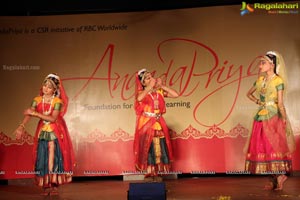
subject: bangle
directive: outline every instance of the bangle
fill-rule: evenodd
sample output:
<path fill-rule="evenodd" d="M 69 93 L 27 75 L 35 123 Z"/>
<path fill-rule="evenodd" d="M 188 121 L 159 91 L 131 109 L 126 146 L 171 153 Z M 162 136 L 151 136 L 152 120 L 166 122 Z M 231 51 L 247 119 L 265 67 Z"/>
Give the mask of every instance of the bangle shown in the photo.
<path fill-rule="evenodd" d="M 37 112 L 35 111 L 34 111 L 30 114 L 33 116 L 37 116 Z"/>
<path fill-rule="evenodd" d="M 285 107 L 283 106 L 279 106 L 280 111 L 282 108 L 284 111 Z"/>
<path fill-rule="evenodd" d="M 25 125 L 22 123 L 18 125 L 25 129 Z"/>

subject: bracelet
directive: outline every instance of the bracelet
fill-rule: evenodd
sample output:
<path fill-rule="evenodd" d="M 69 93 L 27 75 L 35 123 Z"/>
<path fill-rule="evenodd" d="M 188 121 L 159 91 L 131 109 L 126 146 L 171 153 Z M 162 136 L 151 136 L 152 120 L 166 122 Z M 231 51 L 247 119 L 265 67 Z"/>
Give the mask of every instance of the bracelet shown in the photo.
<path fill-rule="evenodd" d="M 283 106 L 279 106 L 280 111 L 281 109 L 284 110 L 285 110 L 285 107 Z"/>
<path fill-rule="evenodd" d="M 18 125 L 25 129 L 25 125 L 22 123 Z"/>
<path fill-rule="evenodd" d="M 259 99 L 256 99 L 256 104 L 259 104 Z"/>
<path fill-rule="evenodd" d="M 35 111 L 34 111 L 30 114 L 33 116 L 37 116 L 37 112 Z"/>

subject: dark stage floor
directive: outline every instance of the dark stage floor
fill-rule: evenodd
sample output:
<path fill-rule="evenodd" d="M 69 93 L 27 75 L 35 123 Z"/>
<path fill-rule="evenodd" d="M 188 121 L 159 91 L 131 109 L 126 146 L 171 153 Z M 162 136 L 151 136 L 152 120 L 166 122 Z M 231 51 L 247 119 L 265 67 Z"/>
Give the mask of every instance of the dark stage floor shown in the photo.
<path fill-rule="evenodd" d="M 294 200 L 300 199 L 300 176 L 292 176 L 286 181 L 283 191 L 266 191 L 262 189 L 267 180 L 267 177 L 261 176 L 209 176 L 207 177 L 180 177 L 177 179 L 162 181 L 165 183 L 167 191 L 167 200 L 277 200 L 279 199 Z M 142 183 L 138 181 L 124 181 L 120 178 L 83 179 L 77 178 L 72 183 L 59 187 L 59 196 L 40 196 L 41 189 L 33 185 L 32 180 L 19 180 L 9 181 L 7 186 L 4 184 L 0 185 L 0 199 L 3 200 L 38 200 L 42 199 L 73 200 L 126 200 L 130 182 L 131 183 Z"/>

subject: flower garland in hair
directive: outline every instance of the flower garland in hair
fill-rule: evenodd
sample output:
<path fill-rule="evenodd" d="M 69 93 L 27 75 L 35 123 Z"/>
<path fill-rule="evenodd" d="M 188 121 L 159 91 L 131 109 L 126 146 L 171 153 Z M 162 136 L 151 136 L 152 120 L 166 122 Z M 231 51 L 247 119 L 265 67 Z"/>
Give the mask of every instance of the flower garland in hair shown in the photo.
<path fill-rule="evenodd" d="M 139 70 L 138 72 L 138 76 L 140 80 L 141 83 L 143 83 L 145 76 L 145 75 L 147 71 L 148 70 L 144 68 L 144 69 Z"/>
<path fill-rule="evenodd" d="M 59 76 L 58 76 L 54 74 L 49 74 L 49 76 L 48 74 L 46 78 L 54 78 L 58 80 L 60 80 Z"/>
<path fill-rule="evenodd" d="M 275 62 L 276 66 L 276 74 L 279 74 L 280 70 L 280 65 L 277 53 L 273 51 L 269 51 L 265 54 L 268 55 L 272 55 L 276 57 L 276 64 Z"/>
<path fill-rule="evenodd" d="M 51 80 L 51 78 L 53 78 L 57 80 L 58 80 L 58 85 L 55 84 L 52 79 L 51 83 L 52 81 L 54 85 L 58 86 L 57 87 L 55 93 L 56 93 L 55 96 L 60 97 L 61 94 L 60 89 L 60 77 L 57 75 L 53 73 L 51 73 L 47 75 L 45 79 L 46 81 L 46 79 L 50 79 Z"/>

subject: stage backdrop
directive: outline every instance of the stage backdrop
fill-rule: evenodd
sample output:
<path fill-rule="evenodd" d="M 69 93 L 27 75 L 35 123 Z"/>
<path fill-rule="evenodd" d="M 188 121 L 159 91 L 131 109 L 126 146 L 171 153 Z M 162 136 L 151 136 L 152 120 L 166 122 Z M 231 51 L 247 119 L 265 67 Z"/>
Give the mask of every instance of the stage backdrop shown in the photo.
<path fill-rule="evenodd" d="M 58 73 L 69 97 L 69 107 L 65 118 L 70 131 L 76 156 L 75 176 L 100 176 L 130 174 L 134 173 L 133 154 L 133 141 L 135 122 L 134 102 L 135 74 L 140 68 L 146 68 L 163 79 L 166 84 L 179 92 L 180 98 L 166 100 L 167 110 L 165 118 L 170 129 L 175 157 L 172 173 L 192 173 L 196 174 L 215 173 L 243 173 L 245 156 L 243 150 L 246 139 L 250 132 L 253 118 L 257 106 L 246 98 L 246 93 L 257 78 L 258 69 L 256 64 L 259 57 L 269 50 L 281 51 L 286 63 L 289 81 L 285 103 L 297 143 L 293 166 L 295 170 L 300 170 L 299 157 L 300 111 L 300 84 L 299 80 L 300 68 L 300 16 L 297 2 L 291 2 L 290 7 L 271 9 L 251 6 L 248 11 L 243 5 L 142 12 L 75 15 L 51 16 L 0 17 L 0 78 L 1 104 L 0 127 L 0 178 L 5 179 L 9 178 L 32 177 L 33 172 L 32 153 L 33 136 L 38 121 L 34 119 L 26 126 L 27 134 L 20 141 L 16 141 L 13 133 L 23 118 L 23 110 L 29 107 L 33 98 L 38 94 L 43 80 L 48 73 Z"/>

